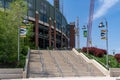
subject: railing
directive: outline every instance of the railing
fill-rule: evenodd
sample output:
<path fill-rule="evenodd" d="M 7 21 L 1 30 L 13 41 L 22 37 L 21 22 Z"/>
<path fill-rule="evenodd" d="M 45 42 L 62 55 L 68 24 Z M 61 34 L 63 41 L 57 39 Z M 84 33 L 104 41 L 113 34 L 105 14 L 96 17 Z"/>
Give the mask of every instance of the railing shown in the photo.
<path fill-rule="evenodd" d="M 89 73 L 90 71 L 90 75 L 95 76 L 95 73 L 93 72 L 95 72 L 92 66 L 92 63 L 89 63 L 85 62 L 86 67 L 88 71 Z"/>
<path fill-rule="evenodd" d="M 94 70 L 91 65 L 91 63 L 89 63 L 89 59 L 87 57 L 86 60 L 84 59 L 85 57 L 83 59 L 83 55 L 81 58 L 79 56 L 78 58 L 82 60 L 82 62 L 83 66 L 88 70 L 86 71 L 90 73 L 88 74 L 92 76 L 93 75 L 94 77 L 95 73 L 94 75 Z M 77 53 L 78 52 L 74 49 L 73 48 L 73 52 Z M 84 54 L 84 56 L 85 56 L 85 55 Z"/>
<path fill-rule="evenodd" d="M 74 63 L 71 63 L 69 58 L 67 57 L 64 56 L 66 55 L 63 55 L 63 53 L 59 51 L 58 50 L 59 55 L 62 57 L 63 57 L 64 61 L 70 66 L 71 66 L 71 67 L 73 71 L 74 73 L 75 71 L 75 76 L 79 76 L 79 74 L 76 68 L 73 64 Z M 61 54 L 62 55 L 60 55 L 60 54 Z"/>
<path fill-rule="evenodd" d="M 88 59 L 88 57 L 85 56 L 85 54 L 82 53 L 79 53 L 75 49 L 72 50 L 75 52 L 77 55 L 81 55 L 81 57 L 83 57 L 86 62 L 91 63 L 99 69 L 104 75 L 109 76 L 109 71 L 98 62 L 96 60 L 94 60 L 95 59 L 95 56 L 94 59 L 91 57 L 91 59 Z M 86 55 L 87 55 L 87 54 Z"/>
<path fill-rule="evenodd" d="M 82 59 L 79 57 L 78 57 L 74 54 L 73 53 L 71 50 L 70 55 L 67 49 L 67 53 L 71 56 L 73 56 L 78 63 L 80 61 L 83 66 L 84 64 L 83 59 Z"/>
<path fill-rule="evenodd" d="M 27 54 L 26 61 L 23 73 L 23 78 L 27 78 L 28 76 L 28 68 L 30 55 L 30 48 L 28 48 L 28 53 Z"/>
<path fill-rule="evenodd" d="M 90 55 L 85 53 L 84 55 L 88 57 L 89 59 L 93 59 L 100 63 L 100 64 L 108 70 L 109 70 L 104 63 L 99 60 L 95 57 L 93 56 L 88 56 Z"/>
<path fill-rule="evenodd" d="M 88 64 L 90 63 L 87 63 L 81 58 L 75 55 L 73 55 L 72 51 L 70 55 L 68 51 L 67 52 L 69 55 L 74 57 L 77 63 L 79 63 L 79 61 L 81 61 L 80 65 L 81 63 L 86 69 L 88 73 L 89 71 L 90 75 L 93 75 L 93 71 L 94 72 L 90 65 Z"/>
<path fill-rule="evenodd" d="M 42 74 L 45 74 L 46 72 L 46 66 L 44 62 L 44 59 L 41 52 L 40 53 L 40 48 L 38 48 L 38 53 L 40 57 L 40 62 L 42 66 L 41 70 L 42 68 L 41 72 L 42 70 Z"/>
<path fill-rule="evenodd" d="M 57 61 L 55 57 L 54 57 L 48 47 L 47 49 L 49 53 L 52 58 L 53 60 L 54 58 L 54 64 L 55 62 L 57 69 L 58 67 L 58 72 L 62 74 L 58 77 L 64 77 L 62 70 Z"/>

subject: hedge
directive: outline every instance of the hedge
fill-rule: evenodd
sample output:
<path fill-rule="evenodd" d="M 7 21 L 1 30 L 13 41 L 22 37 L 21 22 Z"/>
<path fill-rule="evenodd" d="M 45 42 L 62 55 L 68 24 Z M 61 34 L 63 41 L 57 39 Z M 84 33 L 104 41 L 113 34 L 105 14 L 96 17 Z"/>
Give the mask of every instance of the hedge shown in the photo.
<path fill-rule="evenodd" d="M 115 54 L 115 56 L 114 56 L 118 63 L 120 63 L 120 54 Z"/>
<path fill-rule="evenodd" d="M 90 55 L 91 54 L 97 57 L 103 57 L 106 53 L 107 55 L 107 51 L 103 49 L 101 49 L 94 47 L 90 47 L 86 48 L 88 47 L 83 47 L 81 51 L 84 53 L 87 53 L 87 48 Z"/>

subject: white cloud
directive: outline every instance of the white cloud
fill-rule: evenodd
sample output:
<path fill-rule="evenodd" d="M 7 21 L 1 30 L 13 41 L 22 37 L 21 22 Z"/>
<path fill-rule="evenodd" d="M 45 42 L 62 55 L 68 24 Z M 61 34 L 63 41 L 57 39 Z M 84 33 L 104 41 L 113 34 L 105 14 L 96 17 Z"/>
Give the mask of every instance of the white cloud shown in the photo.
<path fill-rule="evenodd" d="M 101 5 L 101 6 L 94 15 L 94 20 L 102 16 L 107 13 L 109 9 L 115 5 L 119 0 L 99 0 L 99 1 Z"/>
<path fill-rule="evenodd" d="M 120 49 L 120 48 L 118 49 L 119 51 Z"/>

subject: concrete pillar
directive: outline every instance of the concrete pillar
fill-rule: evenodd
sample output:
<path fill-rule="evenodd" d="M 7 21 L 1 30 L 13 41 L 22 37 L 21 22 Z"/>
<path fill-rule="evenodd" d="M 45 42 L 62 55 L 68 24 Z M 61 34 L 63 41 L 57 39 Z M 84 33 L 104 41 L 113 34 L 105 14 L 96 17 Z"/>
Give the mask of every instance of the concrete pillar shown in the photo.
<path fill-rule="evenodd" d="M 37 49 L 39 45 L 39 15 L 38 11 L 36 11 L 35 16 L 35 45 Z"/>
<path fill-rule="evenodd" d="M 62 29 L 64 28 L 61 28 L 61 49 L 63 46 L 63 36 L 62 32 L 63 30 Z"/>
<path fill-rule="evenodd" d="M 56 21 L 54 21 L 54 49 L 56 49 Z"/>

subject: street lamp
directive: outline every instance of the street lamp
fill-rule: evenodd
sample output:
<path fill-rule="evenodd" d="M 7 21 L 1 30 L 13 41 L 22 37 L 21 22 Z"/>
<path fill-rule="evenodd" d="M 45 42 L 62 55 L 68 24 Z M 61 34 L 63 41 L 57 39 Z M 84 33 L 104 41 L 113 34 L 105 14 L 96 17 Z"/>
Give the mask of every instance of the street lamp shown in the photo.
<path fill-rule="evenodd" d="M 83 29 L 82 27 L 84 37 L 87 38 L 88 38 L 88 32 L 86 31 L 88 31 L 87 27 L 89 26 L 87 25 L 88 26 L 84 25 L 83 24 Z M 87 54 L 89 54 L 88 45 L 87 46 Z"/>
<path fill-rule="evenodd" d="M 82 27 L 84 37 L 86 38 L 87 36 L 87 29 L 85 25 L 83 25 L 83 29 Z"/>
<path fill-rule="evenodd" d="M 102 38 L 100 39 L 106 40 L 106 47 L 107 51 L 106 60 L 106 67 L 109 68 L 108 61 L 108 23 L 106 19 L 104 17 L 105 22 L 105 26 L 103 22 L 104 21 L 100 22 L 99 27 L 100 28 L 102 29 L 101 32 L 101 36 Z M 103 28 L 106 26 L 106 29 L 103 30 Z"/>

